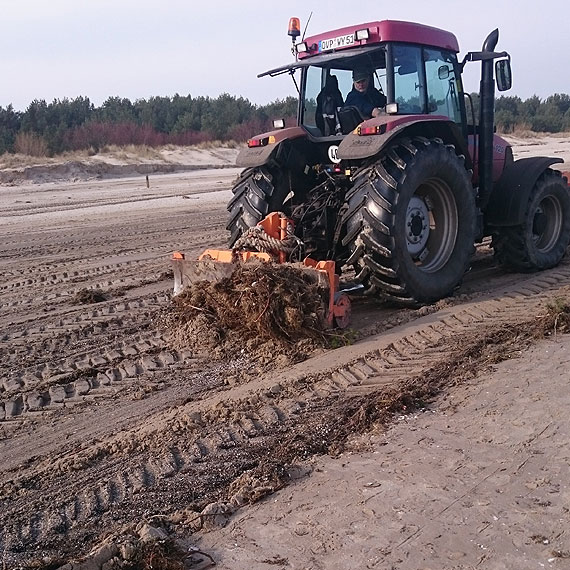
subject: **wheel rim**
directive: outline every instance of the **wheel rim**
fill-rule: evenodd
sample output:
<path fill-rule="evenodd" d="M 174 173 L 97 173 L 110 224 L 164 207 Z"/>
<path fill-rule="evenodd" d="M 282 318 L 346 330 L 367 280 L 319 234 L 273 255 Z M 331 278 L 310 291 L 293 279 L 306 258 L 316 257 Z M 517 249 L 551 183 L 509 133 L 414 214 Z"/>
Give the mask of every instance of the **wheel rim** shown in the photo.
<path fill-rule="evenodd" d="M 431 179 L 420 185 L 408 203 L 405 222 L 407 249 L 413 261 L 419 269 L 427 273 L 432 273 L 441 269 L 448 261 L 454 250 L 458 232 L 458 216 L 457 207 L 453 193 L 448 184 L 440 179 Z"/>
<path fill-rule="evenodd" d="M 558 199 L 553 196 L 546 196 L 539 204 L 534 214 L 533 219 L 532 238 L 537 251 L 544 253 L 550 251 L 557 243 L 562 230 L 563 220 L 563 214 L 561 205 Z"/>

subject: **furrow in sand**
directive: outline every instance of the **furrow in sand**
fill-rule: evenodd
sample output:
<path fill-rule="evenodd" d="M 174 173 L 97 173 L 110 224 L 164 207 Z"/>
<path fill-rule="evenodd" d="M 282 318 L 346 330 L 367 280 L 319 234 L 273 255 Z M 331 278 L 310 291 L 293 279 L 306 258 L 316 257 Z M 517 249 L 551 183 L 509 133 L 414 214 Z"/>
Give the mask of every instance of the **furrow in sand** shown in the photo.
<path fill-rule="evenodd" d="M 544 303 L 543 287 L 518 287 L 514 295 L 507 291 L 491 300 L 472 301 L 465 305 L 447 308 L 364 340 L 346 349 L 341 348 L 279 372 L 274 372 L 228 390 L 205 395 L 202 399 L 185 402 L 143 420 L 135 429 L 124 431 L 102 442 L 88 442 L 67 461 L 63 460 L 54 465 L 46 461 L 39 467 L 32 466 L 18 473 L 12 480 L 4 482 L 2 500 L 5 507 L 0 517 L 5 529 L 0 539 L 5 549 L 11 545 L 14 537 L 28 548 L 34 544 L 52 540 L 55 528 L 66 536 L 83 526 L 93 526 L 109 512 L 137 506 L 143 490 L 150 493 L 169 492 L 178 497 L 181 488 L 198 489 L 205 478 L 225 486 L 233 474 L 218 471 L 227 455 L 246 454 L 254 441 L 262 441 L 267 434 L 286 433 L 291 422 L 316 398 L 361 395 L 401 383 L 432 368 L 445 365 L 450 342 L 468 326 L 473 332 L 520 321 L 521 314 L 518 300 L 524 298 L 528 315 L 539 312 Z M 9 499 L 17 488 L 22 500 L 38 500 L 38 511 L 31 520 L 10 505 Z M 4 403 L 5 413 L 29 406 L 28 397 Z M 25 484 L 32 479 L 37 482 L 35 488 Z M 54 480 L 62 481 L 59 487 L 54 486 Z M 65 473 L 73 473 L 71 480 Z"/>

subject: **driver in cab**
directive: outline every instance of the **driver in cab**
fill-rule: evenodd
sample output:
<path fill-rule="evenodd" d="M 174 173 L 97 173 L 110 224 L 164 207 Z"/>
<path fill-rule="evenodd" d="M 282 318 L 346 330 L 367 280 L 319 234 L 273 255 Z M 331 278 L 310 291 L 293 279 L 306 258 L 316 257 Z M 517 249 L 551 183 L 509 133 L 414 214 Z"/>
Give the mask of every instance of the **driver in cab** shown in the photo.
<path fill-rule="evenodd" d="M 386 96 L 373 86 L 372 71 L 365 69 L 355 69 L 352 74 L 353 88 L 348 94 L 345 103 L 345 107 L 352 106 L 356 107 L 364 118 L 368 119 L 382 114 L 387 101 Z"/>

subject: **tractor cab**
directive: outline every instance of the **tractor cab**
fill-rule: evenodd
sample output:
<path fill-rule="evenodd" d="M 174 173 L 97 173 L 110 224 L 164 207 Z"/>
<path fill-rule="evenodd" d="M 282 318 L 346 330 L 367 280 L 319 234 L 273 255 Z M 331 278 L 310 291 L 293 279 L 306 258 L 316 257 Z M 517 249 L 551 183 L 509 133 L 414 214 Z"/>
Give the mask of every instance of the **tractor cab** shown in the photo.
<path fill-rule="evenodd" d="M 465 125 L 465 109 L 460 67 L 457 58 L 459 47 L 455 36 L 451 33 L 424 25 L 395 21 L 381 21 L 335 30 L 296 42 L 298 28 L 290 24 L 290 34 L 293 38 L 293 50 L 296 56 L 295 62 L 259 75 L 295 74 L 300 72 L 298 122 L 313 137 L 333 137 L 342 138 L 372 116 L 351 103 L 351 91 L 356 89 L 353 80 L 355 71 L 368 70 L 370 75 L 368 93 L 375 90 L 384 97 L 385 105 L 380 109 L 383 115 L 435 115 L 448 118 L 455 123 Z"/>

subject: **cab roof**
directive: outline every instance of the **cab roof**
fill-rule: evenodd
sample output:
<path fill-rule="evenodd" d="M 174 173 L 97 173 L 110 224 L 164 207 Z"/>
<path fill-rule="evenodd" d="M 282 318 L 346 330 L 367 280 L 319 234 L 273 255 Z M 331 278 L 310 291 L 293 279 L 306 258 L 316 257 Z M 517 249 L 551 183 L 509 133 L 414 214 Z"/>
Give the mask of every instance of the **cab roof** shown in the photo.
<path fill-rule="evenodd" d="M 360 24 L 333 30 L 305 38 L 303 43 L 307 45 L 307 51 L 297 53 L 300 60 L 325 53 L 336 52 L 387 42 L 399 42 L 419 44 L 443 49 L 459 53 L 459 45 L 456 36 L 449 32 L 433 27 L 411 22 L 392 20 L 379 21 Z M 357 39 L 357 32 L 361 30 L 368 30 L 368 39 Z"/>

